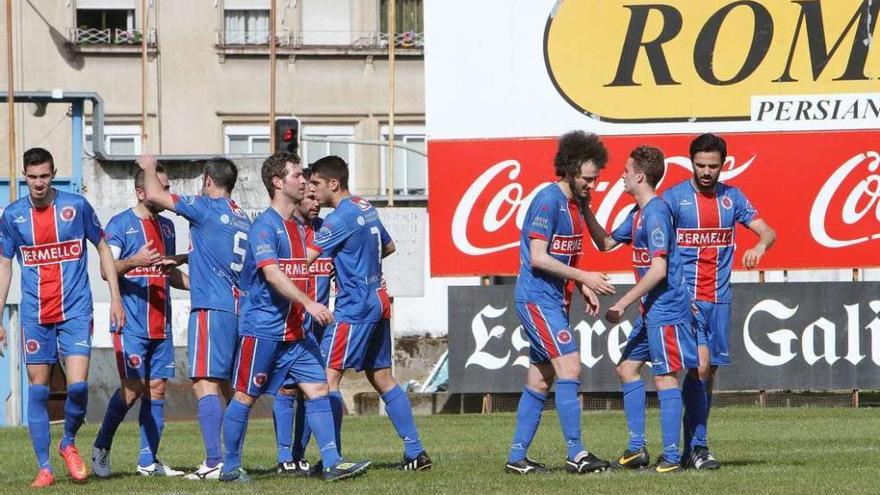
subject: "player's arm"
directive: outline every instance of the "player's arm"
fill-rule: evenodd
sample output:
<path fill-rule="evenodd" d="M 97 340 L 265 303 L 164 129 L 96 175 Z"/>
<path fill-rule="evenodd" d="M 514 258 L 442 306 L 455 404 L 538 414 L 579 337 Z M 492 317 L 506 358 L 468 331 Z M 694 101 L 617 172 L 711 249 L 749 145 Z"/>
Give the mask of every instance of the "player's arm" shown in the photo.
<path fill-rule="evenodd" d="M 267 282 L 273 289 L 288 300 L 302 304 L 307 312 L 315 318 L 320 324 L 325 325 L 332 323 L 333 318 L 332 314 L 326 306 L 311 299 L 304 293 L 282 272 L 277 264 L 273 263 L 269 263 L 260 268 Z"/>
<path fill-rule="evenodd" d="M 606 311 L 606 320 L 612 323 L 618 323 L 621 319 L 627 307 L 648 293 L 662 281 L 666 278 L 667 268 L 667 261 L 665 256 L 656 256 L 652 258 L 650 268 L 634 287 L 631 289 L 613 305 Z"/>
<path fill-rule="evenodd" d="M 771 228 L 767 222 L 760 218 L 754 220 L 748 224 L 748 228 L 754 232 L 759 236 L 759 240 L 757 244 L 743 254 L 743 264 L 746 269 L 750 270 L 756 268 L 765 253 L 776 241 L 776 234 L 775 230 Z"/>
<path fill-rule="evenodd" d="M 179 269 L 175 267 L 169 270 L 168 274 L 169 278 L 169 282 L 172 287 L 181 290 L 190 290 L 190 287 L 188 275 Z"/>
<path fill-rule="evenodd" d="M 382 248 L 382 257 L 383 259 L 392 254 L 396 251 L 396 247 L 393 241 L 389 241 L 389 242 L 383 245 Z"/>
<path fill-rule="evenodd" d="M 529 241 L 530 255 L 530 260 L 532 267 L 557 277 L 576 281 L 577 283 L 585 285 L 592 290 L 601 294 L 615 294 L 614 286 L 608 282 L 608 276 L 604 274 L 596 272 L 587 272 L 567 265 L 554 258 L 548 254 L 548 244 L 546 240 L 538 238 L 531 238 Z"/>
<path fill-rule="evenodd" d="M 591 237 L 600 251 L 607 251 L 612 249 L 620 243 L 616 240 L 603 228 L 595 217 L 594 213 L 588 208 L 584 208 L 584 218 Z"/>
<path fill-rule="evenodd" d="M 109 288 L 111 297 L 110 306 L 110 317 L 111 329 L 120 329 L 124 327 L 125 323 L 125 313 L 122 304 L 118 277 L 105 277 Z M 116 272 L 116 261 L 114 258 L 110 247 L 105 240 L 101 239 L 96 245 L 99 255 L 101 271 L 105 274 Z"/>
<path fill-rule="evenodd" d="M 156 159 L 151 155 L 142 155 L 136 162 L 144 172 L 144 191 L 148 202 L 170 211 L 176 212 L 175 203 L 172 195 L 164 189 L 159 180 L 156 169 L 157 165 Z"/>
<path fill-rule="evenodd" d="M 12 272 L 12 260 L 4 256 L 0 256 L 0 309 L 5 308 L 7 298 L 11 282 Z M 6 347 L 6 331 L 0 318 L 0 355 L 2 355 L 2 348 Z"/>
<path fill-rule="evenodd" d="M 179 266 L 184 264 L 188 264 L 188 253 L 184 253 L 186 254 L 182 254 L 166 256 L 165 259 L 166 265 Z"/>
<path fill-rule="evenodd" d="M 161 261 L 163 258 L 156 249 L 152 247 L 153 241 L 151 239 L 145 244 L 133 255 L 124 259 L 116 259 L 118 255 L 114 257 L 115 272 L 117 276 L 121 276 L 138 267 L 150 266 Z M 104 280 L 108 280 L 102 264 L 101 269 L 101 275 Z M 116 254 L 113 250 L 118 249 L 111 245 L 111 253 Z"/>

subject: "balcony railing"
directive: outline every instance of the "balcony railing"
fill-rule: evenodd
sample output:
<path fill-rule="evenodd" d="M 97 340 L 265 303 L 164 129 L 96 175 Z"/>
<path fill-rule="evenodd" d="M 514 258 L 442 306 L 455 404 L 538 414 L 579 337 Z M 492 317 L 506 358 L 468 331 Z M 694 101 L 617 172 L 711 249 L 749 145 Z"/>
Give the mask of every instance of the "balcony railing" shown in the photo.
<path fill-rule="evenodd" d="M 75 28 L 70 30 L 69 34 L 71 43 L 78 45 L 136 45 L 142 42 L 143 30 L 127 30 L 115 28 L 100 29 L 92 28 Z M 147 31 L 147 43 L 151 46 L 155 46 L 157 42 L 156 29 L 151 29 Z"/>
<path fill-rule="evenodd" d="M 297 31 L 281 30 L 276 33 L 276 46 L 280 47 L 301 48 L 335 48 L 358 49 L 388 49 L 388 33 L 383 33 L 372 31 Z M 216 45 L 223 47 L 260 46 L 268 46 L 270 35 L 269 31 L 252 31 L 218 30 L 216 34 Z M 421 49 L 424 45 L 424 34 L 419 32 L 404 32 L 395 34 L 395 46 L 399 48 Z"/>

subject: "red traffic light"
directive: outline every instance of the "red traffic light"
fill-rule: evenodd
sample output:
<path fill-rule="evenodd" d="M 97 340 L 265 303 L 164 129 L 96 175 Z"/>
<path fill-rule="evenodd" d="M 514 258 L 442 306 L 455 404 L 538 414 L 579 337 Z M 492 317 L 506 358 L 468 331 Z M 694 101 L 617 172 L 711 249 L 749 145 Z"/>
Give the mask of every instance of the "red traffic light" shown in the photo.
<path fill-rule="evenodd" d="M 295 137 L 295 133 L 294 133 L 293 129 L 288 128 L 283 132 L 282 139 L 283 141 L 288 142 L 292 141 Z"/>

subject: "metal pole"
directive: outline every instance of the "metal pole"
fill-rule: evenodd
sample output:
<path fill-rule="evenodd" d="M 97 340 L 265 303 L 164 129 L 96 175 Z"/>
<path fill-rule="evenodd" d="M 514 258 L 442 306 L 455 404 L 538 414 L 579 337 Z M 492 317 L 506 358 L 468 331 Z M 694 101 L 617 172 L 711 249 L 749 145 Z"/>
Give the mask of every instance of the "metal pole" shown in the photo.
<path fill-rule="evenodd" d="M 147 55 L 147 37 L 148 33 L 147 18 L 147 0 L 141 0 L 141 149 L 143 153 L 147 153 Z"/>
<path fill-rule="evenodd" d="M 395 59 L 396 37 L 396 0 L 388 0 L 388 11 L 389 75 L 389 131 L 388 135 L 389 145 L 387 153 L 388 157 L 387 162 L 387 184 L 388 206 L 394 206 L 394 174 L 395 150 L 394 146 L 395 142 L 394 124 L 395 92 Z"/>
<path fill-rule="evenodd" d="M 6 0 L 6 27 L 7 61 L 8 99 L 7 98 L 8 112 L 8 161 L 9 183 L 9 203 L 11 204 L 17 198 L 17 181 L 15 165 L 16 161 L 15 140 L 14 83 L 13 44 L 12 28 L 13 30 L 12 15 L 12 0 Z"/>
<path fill-rule="evenodd" d="M 270 7 L 270 28 L 269 51 L 270 75 L 269 130 L 270 128 L 270 152 L 274 152 L 276 144 L 276 138 L 274 130 L 276 99 L 276 0 L 271 0 Z"/>

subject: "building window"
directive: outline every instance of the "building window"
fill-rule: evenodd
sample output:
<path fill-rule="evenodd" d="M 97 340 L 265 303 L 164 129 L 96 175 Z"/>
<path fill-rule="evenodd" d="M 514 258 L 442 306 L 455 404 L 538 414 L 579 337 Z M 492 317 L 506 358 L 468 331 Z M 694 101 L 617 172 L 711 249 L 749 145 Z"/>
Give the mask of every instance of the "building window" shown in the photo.
<path fill-rule="evenodd" d="M 336 155 L 344 159 L 349 166 L 349 186 L 353 189 L 355 182 L 354 178 L 356 169 L 355 144 L 346 142 L 333 142 L 333 140 L 354 139 L 354 126 L 340 126 L 306 125 L 303 128 L 302 159 L 304 164 L 310 164 L 325 156 Z M 315 142 L 308 139 L 315 139 Z"/>
<path fill-rule="evenodd" d="M 224 13 L 224 31 L 223 40 L 226 45 L 268 45 L 270 34 L 270 9 L 235 9 L 225 8 Z"/>
<path fill-rule="evenodd" d="M 351 30 L 352 23 L 351 0 L 302 0 L 302 45 L 311 46 L 346 46 L 354 44 L 355 34 Z"/>
<path fill-rule="evenodd" d="M 140 43 L 142 34 L 136 27 L 136 13 L 137 9 L 136 0 L 77 0 L 76 7 L 76 26 L 73 41 L 77 44 L 133 44 Z"/>
<path fill-rule="evenodd" d="M 406 195 L 425 195 L 427 191 L 427 158 L 422 154 L 400 147 L 395 147 L 394 154 L 394 188 L 395 194 Z M 424 126 L 401 125 L 395 127 L 394 141 L 396 146 L 403 146 L 426 153 L 426 144 Z M 383 146 L 381 153 L 381 174 L 383 191 L 388 189 L 387 171 L 387 159 L 389 148 Z M 381 132 L 383 141 L 388 142 L 389 138 L 389 131 L 388 126 L 383 126 Z"/>
<path fill-rule="evenodd" d="M 406 48 L 420 48 L 424 46 L 424 37 L 423 4 L 422 0 L 396 0 L 395 11 L 395 38 L 397 47 Z M 389 0 L 380 0 L 380 32 L 386 35 L 389 31 L 388 20 L 388 4 Z"/>
<path fill-rule="evenodd" d="M 104 125 L 104 150 L 107 155 L 124 155 L 129 156 L 141 154 L 141 129 L 139 125 Z M 93 153 L 93 130 L 91 126 L 86 126 L 84 135 L 86 140 L 84 146 L 87 153 Z"/>
<path fill-rule="evenodd" d="M 264 125 L 227 125 L 224 130 L 225 141 L 224 148 L 225 154 L 240 155 L 248 154 L 267 155 L 271 154 L 270 149 L 270 144 L 269 127 Z"/>

